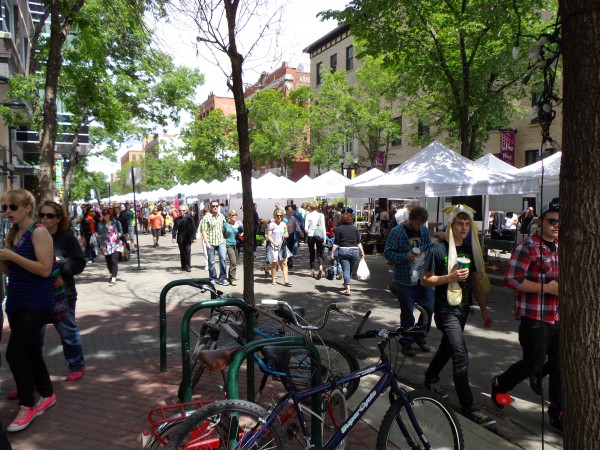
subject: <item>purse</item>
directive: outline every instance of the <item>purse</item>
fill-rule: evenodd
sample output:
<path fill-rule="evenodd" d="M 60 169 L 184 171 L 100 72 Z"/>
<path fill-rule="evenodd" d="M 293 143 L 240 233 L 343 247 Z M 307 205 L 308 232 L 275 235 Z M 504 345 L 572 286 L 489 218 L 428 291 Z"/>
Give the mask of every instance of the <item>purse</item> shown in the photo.
<path fill-rule="evenodd" d="M 322 228 L 320 224 L 321 222 L 321 216 L 319 216 L 319 220 L 313 234 L 313 238 L 319 242 L 323 242 L 325 238 L 325 233 L 323 227 Z"/>

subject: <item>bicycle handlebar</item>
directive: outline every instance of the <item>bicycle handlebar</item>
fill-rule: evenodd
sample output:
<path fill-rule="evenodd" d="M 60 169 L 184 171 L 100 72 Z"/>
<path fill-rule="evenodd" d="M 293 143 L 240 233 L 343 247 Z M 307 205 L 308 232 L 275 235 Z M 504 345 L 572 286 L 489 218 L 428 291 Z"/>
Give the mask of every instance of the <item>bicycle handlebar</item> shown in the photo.
<path fill-rule="evenodd" d="M 329 314 L 332 310 L 353 318 L 355 317 L 348 311 L 341 309 L 343 307 L 350 306 L 350 302 L 344 302 L 332 303 L 327 306 L 323 320 L 323 322 L 319 325 L 315 325 L 308 323 L 304 325 L 299 322 L 297 314 L 294 312 L 292 307 L 286 302 L 282 300 L 270 299 L 261 299 L 261 305 L 272 306 L 277 306 L 288 311 L 293 319 L 296 326 L 303 330 L 316 331 L 323 329 L 327 323 Z"/>
<path fill-rule="evenodd" d="M 363 326 L 371 313 L 370 309 L 364 316 L 356 332 L 353 336 L 353 339 L 358 340 L 379 337 L 383 339 L 388 339 L 399 336 L 417 336 L 426 337 L 428 333 L 426 328 L 422 326 L 413 326 L 405 329 L 401 327 L 397 327 L 393 330 L 389 330 L 384 328 L 380 329 L 372 329 L 368 330 L 364 333 L 361 333 Z M 428 324 L 428 313 L 419 305 L 414 305 L 422 313 L 422 324 Z"/>

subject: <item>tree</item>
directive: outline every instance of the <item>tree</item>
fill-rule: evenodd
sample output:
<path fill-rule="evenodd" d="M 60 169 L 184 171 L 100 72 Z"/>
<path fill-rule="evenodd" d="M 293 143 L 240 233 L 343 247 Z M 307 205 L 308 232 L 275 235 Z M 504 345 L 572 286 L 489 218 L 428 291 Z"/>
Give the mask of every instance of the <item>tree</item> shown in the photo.
<path fill-rule="evenodd" d="M 327 11 L 321 14 L 326 18 L 335 18 L 350 26 L 351 32 L 364 48 L 365 54 L 383 58 L 385 65 L 398 73 L 398 90 L 411 99 L 406 111 L 421 119 L 431 119 L 437 134 L 445 133 L 460 147 L 462 156 L 474 159 L 487 136 L 489 128 L 507 126 L 512 108 L 511 99 L 524 97 L 523 85 L 519 83 L 527 69 L 527 61 L 513 61 L 511 53 L 518 29 L 513 0 L 448 0 L 443 2 L 402 0 L 382 3 L 378 0 L 353 0 L 344 11 Z M 521 34 L 530 35 L 542 25 L 540 17 L 543 8 L 553 4 L 553 0 L 520 0 L 519 5 L 521 13 Z"/>
<path fill-rule="evenodd" d="M 84 165 L 76 165 L 76 171 L 77 173 L 74 179 L 74 185 L 72 189 L 73 197 L 78 200 L 83 199 L 87 201 L 91 199 L 90 190 L 97 189 L 101 197 L 108 196 L 109 190 L 109 184 L 106 179 L 106 175 L 102 172 L 90 172 L 85 169 Z"/>
<path fill-rule="evenodd" d="M 308 155 L 308 110 L 302 102 L 306 95 L 301 92 L 296 93 L 292 92 L 289 97 L 285 97 L 281 92 L 271 89 L 265 89 L 254 94 L 249 109 L 249 120 L 251 124 L 250 137 L 250 154 L 255 164 L 259 164 L 273 161 L 277 162 L 283 176 L 287 176 L 288 167 L 297 158 L 302 158 Z M 310 89 L 308 86 L 303 89 Z"/>
<path fill-rule="evenodd" d="M 179 170 L 180 181 L 187 183 L 194 182 L 200 179 L 217 179 L 221 181 L 225 180 L 234 168 L 239 167 L 239 158 L 237 150 L 238 142 L 235 116 L 225 115 L 221 109 L 215 109 L 202 119 L 198 118 L 182 130 L 181 135 L 184 145 L 179 151 L 184 160 Z"/>
<path fill-rule="evenodd" d="M 600 398 L 597 394 L 600 377 L 598 358 L 600 346 L 600 286 L 598 278 L 598 255 L 600 251 L 600 237 L 596 231 L 600 228 L 600 185 L 596 173 L 600 165 L 600 132 L 597 109 L 600 99 L 598 76 L 600 70 L 600 2 L 596 0 L 560 0 L 564 57 L 563 72 L 563 151 L 560 180 L 561 226 L 560 258 L 561 264 L 560 278 L 561 350 L 563 397 L 566 421 L 564 448 L 569 450 L 598 448 L 598 431 L 600 427 Z"/>

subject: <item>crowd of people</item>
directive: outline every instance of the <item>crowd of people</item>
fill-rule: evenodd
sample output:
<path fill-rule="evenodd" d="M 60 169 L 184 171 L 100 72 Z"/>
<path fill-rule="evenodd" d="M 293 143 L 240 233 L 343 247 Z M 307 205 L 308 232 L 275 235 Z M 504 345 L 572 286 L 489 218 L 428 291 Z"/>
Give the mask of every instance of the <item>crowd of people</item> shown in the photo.
<path fill-rule="evenodd" d="M 19 413 L 7 428 L 8 432 L 23 430 L 57 401 L 42 355 L 44 330 L 53 306 L 52 270 L 55 263 L 59 268 L 66 288 L 69 310 L 65 319 L 54 324 L 60 336 L 69 373 L 65 381 L 77 381 L 85 375 L 85 362 L 75 315 L 77 296 L 74 277 L 100 255 L 104 255 L 111 287 L 117 282 L 119 259 L 126 247 L 136 252 L 136 232 L 151 233 L 155 249 L 169 224 L 173 243 L 179 246 L 181 271 L 192 272 L 192 245 L 198 243 L 206 261 L 205 269 L 215 284 L 236 285 L 238 259 L 244 243 L 244 228 L 234 208 L 225 210 L 218 200 L 211 200 L 206 208 L 177 201 L 168 204 L 80 205 L 69 215 L 59 203 L 45 201 L 37 209 L 32 193 L 16 188 L 2 197 L 2 211 L 12 227 L 0 252 L 0 268 L 9 279 L 6 308 L 11 331 L 6 357 L 17 387 L 7 397 L 19 399 Z M 445 210 L 446 224 L 445 232 L 433 240 L 427 227 L 428 213 L 416 200 L 401 208 L 379 210 L 380 233 L 385 235 L 384 256 L 393 268 L 393 279 L 389 287 L 399 302 L 401 327 L 420 325 L 428 331 L 433 321 L 442 334 L 442 339 L 424 375 L 424 387 L 445 398 L 449 396 L 440 385 L 440 373 L 451 359 L 454 384 L 463 414 L 485 427 L 495 422 L 474 402 L 469 381 L 469 356 L 463 332 L 474 300 L 478 305 L 485 329 L 493 326 L 484 295 L 490 289 L 479 241 L 467 237 L 478 233 L 473 210 L 466 205 L 453 205 Z M 562 431 L 563 420 L 559 363 L 558 271 L 558 236 L 559 206 L 556 198 L 534 219 L 533 210 L 524 212 L 523 220 L 529 228 L 535 221 L 539 230 L 519 243 L 512 254 L 505 274 L 506 286 L 518 292 L 516 314 L 520 319 L 519 342 L 523 349 L 523 359 L 492 379 L 491 395 L 493 404 L 502 409 L 512 401 L 509 392 L 524 379 L 529 379 L 532 389 L 539 394 L 544 375 L 550 378 L 550 425 Z M 283 207 L 275 203 L 272 217 L 260 221 L 255 207 L 252 234 L 265 236 L 264 270 L 273 285 L 278 284 L 277 272 L 281 272 L 283 287 L 292 287 L 291 267 L 302 243 L 308 248 L 308 264 L 294 271 L 305 270 L 316 280 L 323 278 L 343 280 L 340 294 L 351 296 L 352 277 L 356 264 L 365 254 L 353 210 L 340 202 L 332 208 L 326 203 L 306 202 L 298 206 L 292 203 Z M 408 357 L 433 351 L 425 338 L 404 337 L 401 342 L 402 352 Z M 425 312 L 416 322 L 414 314 L 415 304 Z M 543 259 L 546 269 L 540 269 L 537 259 Z M 80 232 L 80 242 L 73 233 L 74 227 Z"/>

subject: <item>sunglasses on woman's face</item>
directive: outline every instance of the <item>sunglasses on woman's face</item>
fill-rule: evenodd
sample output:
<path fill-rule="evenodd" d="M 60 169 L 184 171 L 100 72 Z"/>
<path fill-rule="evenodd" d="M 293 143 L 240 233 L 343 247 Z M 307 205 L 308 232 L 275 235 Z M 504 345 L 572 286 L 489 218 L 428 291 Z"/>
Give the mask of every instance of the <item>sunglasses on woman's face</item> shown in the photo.
<path fill-rule="evenodd" d="M 2 212 L 6 212 L 8 208 L 9 209 L 12 211 L 16 211 L 19 209 L 19 205 L 13 204 L 5 205 L 7 204 L 5 204 L 1 206 L 2 210 Z"/>
<path fill-rule="evenodd" d="M 53 213 L 39 213 L 40 220 L 45 218 L 49 219 L 53 219 L 58 217 L 57 214 Z"/>

